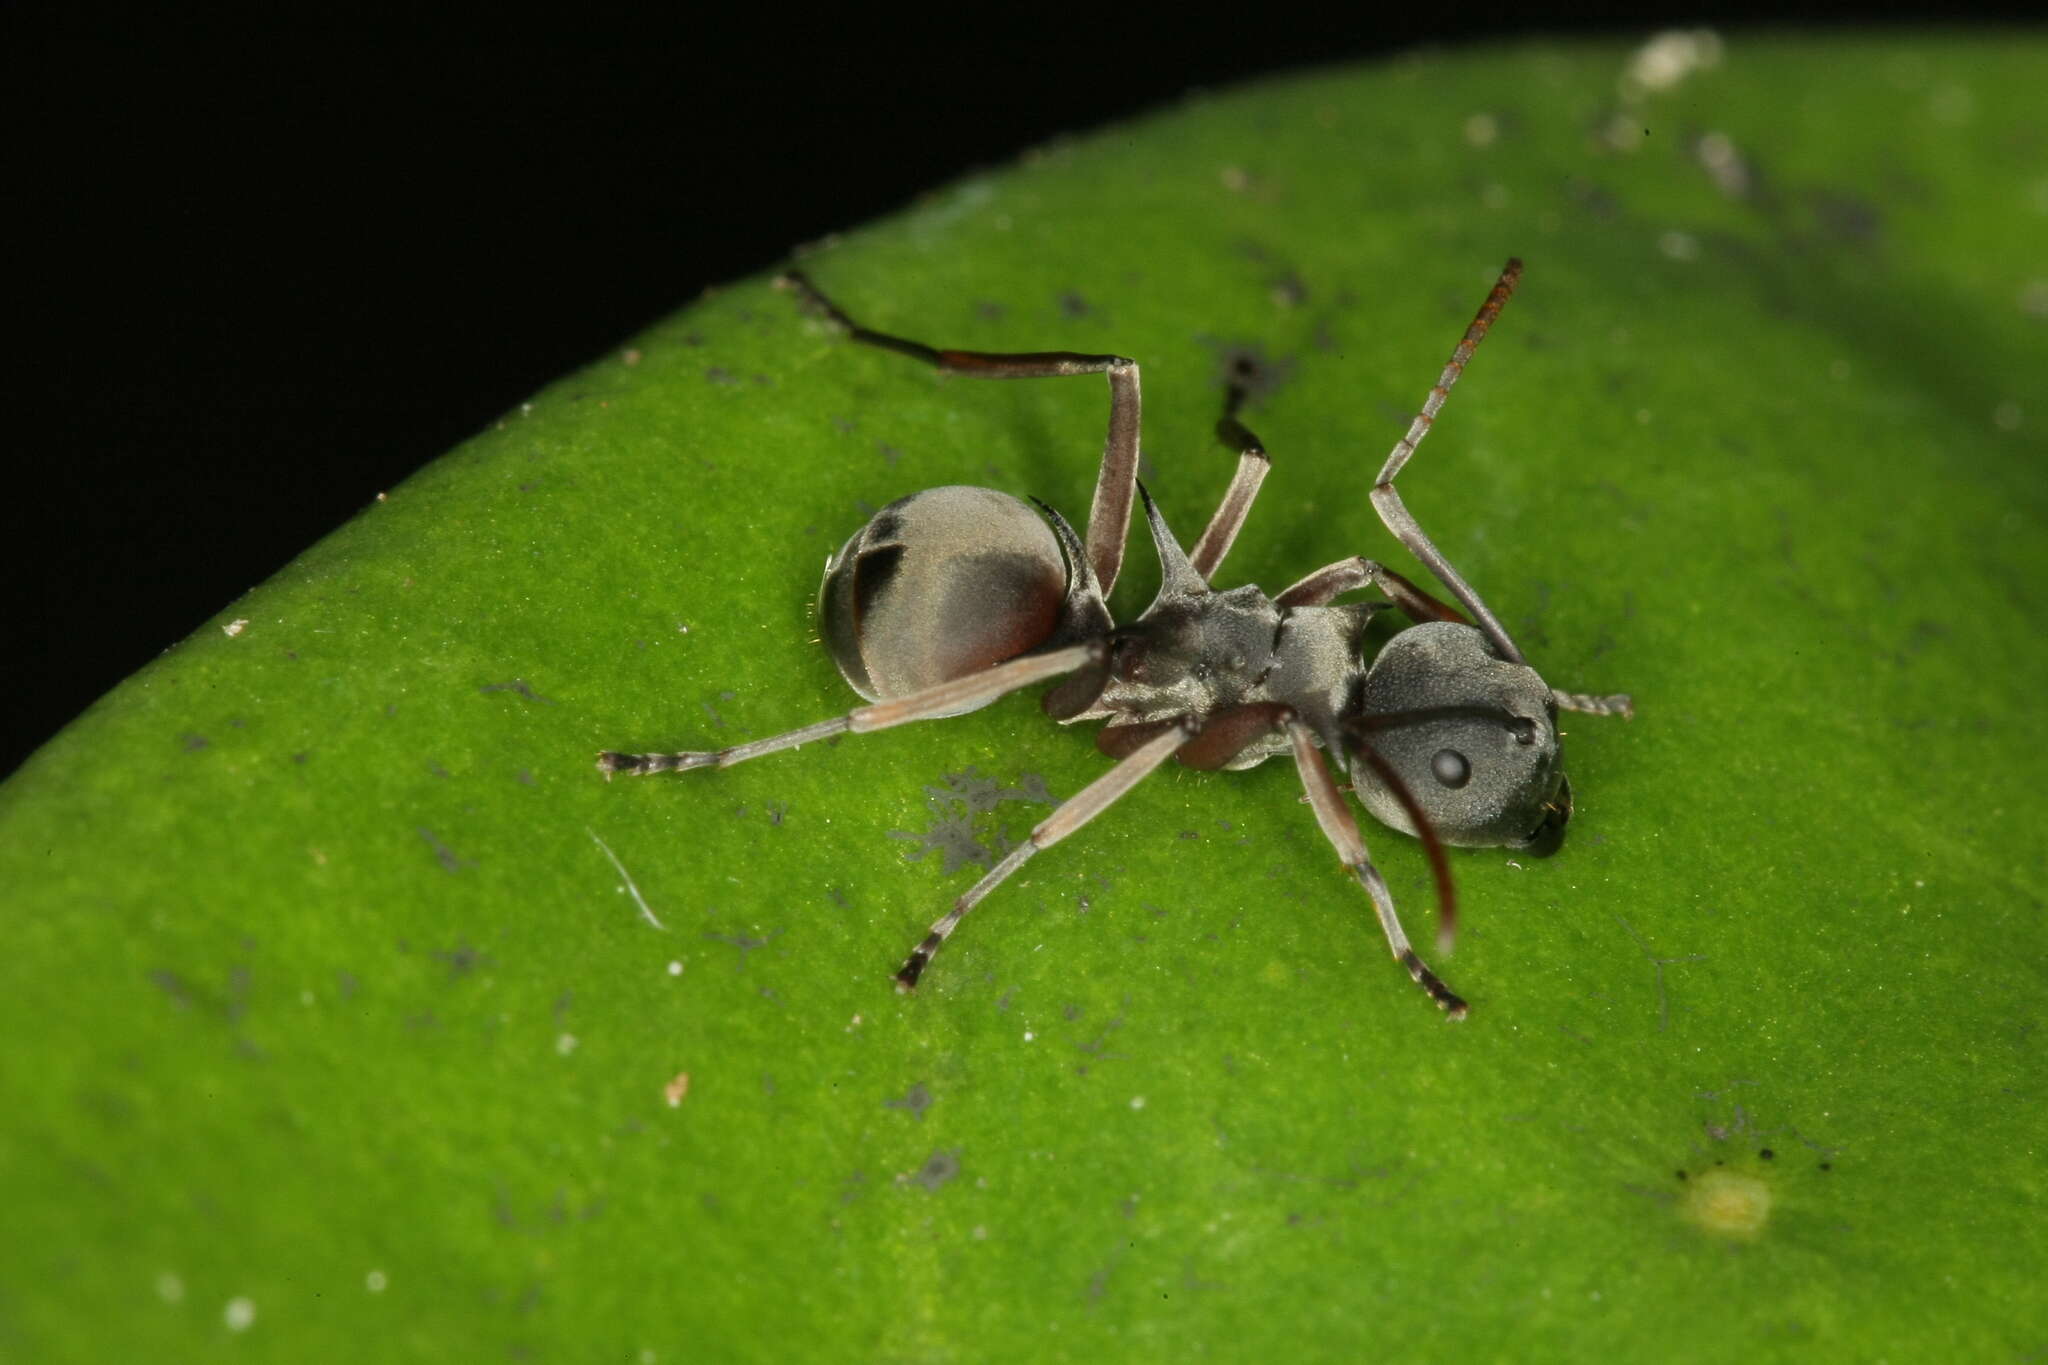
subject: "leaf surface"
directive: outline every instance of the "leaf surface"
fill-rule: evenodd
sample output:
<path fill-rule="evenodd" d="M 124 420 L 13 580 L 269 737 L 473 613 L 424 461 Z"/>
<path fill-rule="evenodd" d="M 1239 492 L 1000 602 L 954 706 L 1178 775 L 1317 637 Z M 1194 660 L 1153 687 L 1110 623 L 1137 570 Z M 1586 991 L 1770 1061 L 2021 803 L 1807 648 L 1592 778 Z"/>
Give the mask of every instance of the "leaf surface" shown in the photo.
<path fill-rule="evenodd" d="M 594 752 L 725 745 L 836 714 L 853 700 L 812 637 L 820 563 L 877 506 L 920 487 L 983 483 L 1085 514 L 1107 408 L 1101 381 L 955 382 L 830 336 L 756 279 L 712 296 L 556 386 L 379 501 L 89 711 L 0 790 L 0 882 L 9 889 L 0 1348 L 15 1359 L 214 1359 L 228 1340 L 270 1359 L 946 1360 L 1237 1357 L 1516 1359 L 2005 1358 L 2043 1349 L 2044 731 L 2048 160 L 2037 37 L 1531 46 L 1311 75 L 1204 98 L 959 183 L 805 262 L 863 322 L 948 346 L 1119 351 L 1145 364 L 1147 484 L 1185 540 L 1201 528 L 1232 466 L 1211 435 L 1225 362 L 1249 348 L 1275 380 L 1246 413 L 1276 463 L 1220 582 L 1285 583 L 1360 552 L 1419 573 L 1377 525 L 1364 492 L 1506 256 L 1529 273 L 1402 482 L 1408 503 L 1556 687 L 1634 692 L 1639 718 L 1568 724 L 1577 818 L 1556 859 L 1456 852 L 1466 930 L 1443 970 L 1474 1012 L 1447 1025 L 1394 966 L 1281 763 L 1234 775 L 1165 770 L 977 909 L 908 1000 L 887 977 L 933 916 L 1105 760 L 1021 695 L 968 718 L 824 744 L 721 772 L 605 784 Z M 1412 839 L 1366 830 L 1421 943 L 1429 873 Z M 1117 606 L 1141 610 L 1155 573 L 1140 532 Z"/>

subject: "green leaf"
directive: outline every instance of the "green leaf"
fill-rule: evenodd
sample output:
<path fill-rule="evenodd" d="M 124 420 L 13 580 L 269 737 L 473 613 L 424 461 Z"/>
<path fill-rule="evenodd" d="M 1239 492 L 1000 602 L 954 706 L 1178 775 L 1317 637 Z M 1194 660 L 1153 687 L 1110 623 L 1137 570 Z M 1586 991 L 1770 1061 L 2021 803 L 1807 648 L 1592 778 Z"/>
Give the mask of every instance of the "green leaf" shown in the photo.
<path fill-rule="evenodd" d="M 968 384 L 831 337 L 757 279 L 709 298 L 527 404 L 375 505 L 92 709 L 0 792 L 0 883 L 8 887 L 0 1352 L 16 1359 L 217 1359 L 228 1342 L 271 1359 L 1090 1359 L 2005 1359 L 2043 1350 L 2044 707 L 2048 173 L 2039 36 L 1529 47 L 1310 76 L 1207 98 L 963 182 L 805 262 L 864 322 L 952 346 L 1117 350 L 1145 363 L 1147 482 L 1185 538 L 1208 516 L 1231 465 L 1211 435 L 1225 355 L 1255 346 L 1282 378 L 1248 413 L 1275 467 L 1222 579 L 1270 587 L 1357 552 L 1413 570 L 1371 515 L 1365 488 L 1507 255 L 1529 273 L 1402 483 L 1409 503 L 1557 687 L 1634 692 L 1639 717 L 1569 724 L 1578 818 L 1556 859 L 1456 853 L 1467 931 L 1443 971 L 1474 1009 L 1452 1026 L 1406 981 L 1279 763 L 1236 775 L 1166 770 L 977 910 L 909 999 L 887 977 L 930 920 L 980 872 L 944 852 L 994 851 L 1105 769 L 1085 735 L 1048 724 L 1025 695 L 962 719 L 819 745 L 726 771 L 606 785 L 591 765 L 598 748 L 684 748 L 776 733 L 850 704 L 811 619 L 819 564 L 874 506 L 923 486 L 974 481 L 1084 513 L 1107 410 L 1101 381 Z M 1431 902 L 1416 843 L 1372 826 L 1372 847 L 1417 931 Z M 1142 609 L 1153 571 L 1141 536 L 1118 606 Z"/>

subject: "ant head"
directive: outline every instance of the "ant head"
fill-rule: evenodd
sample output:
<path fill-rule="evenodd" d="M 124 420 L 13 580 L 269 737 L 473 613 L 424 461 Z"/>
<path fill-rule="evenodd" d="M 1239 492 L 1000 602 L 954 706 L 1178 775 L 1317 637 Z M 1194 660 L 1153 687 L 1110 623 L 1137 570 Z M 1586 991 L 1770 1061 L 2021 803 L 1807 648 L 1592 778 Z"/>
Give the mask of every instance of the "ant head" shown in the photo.
<path fill-rule="evenodd" d="M 1571 811 L 1570 788 L 1563 775 L 1552 692 L 1531 667 L 1499 658 L 1478 628 L 1442 621 L 1416 625 L 1394 636 L 1379 652 L 1363 682 L 1360 702 L 1346 723 L 1346 739 L 1378 756 L 1444 843 L 1468 846 L 1508 846 L 1544 857 L 1560 848 Z M 1416 821 L 1377 763 L 1353 768 L 1360 799 L 1377 818 L 1398 829 L 1417 834 Z"/>

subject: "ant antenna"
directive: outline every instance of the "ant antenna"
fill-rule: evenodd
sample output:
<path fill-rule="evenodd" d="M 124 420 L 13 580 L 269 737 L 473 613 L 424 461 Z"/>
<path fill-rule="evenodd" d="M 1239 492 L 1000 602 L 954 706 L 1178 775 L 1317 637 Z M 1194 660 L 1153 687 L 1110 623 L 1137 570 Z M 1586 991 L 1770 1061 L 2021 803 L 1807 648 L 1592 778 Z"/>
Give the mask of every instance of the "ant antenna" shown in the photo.
<path fill-rule="evenodd" d="M 1452 953 L 1455 939 L 1457 906 L 1454 880 L 1443 843 L 1417 800 L 1393 767 L 1361 737 L 1353 734 L 1354 754 L 1363 759 L 1407 812 L 1429 861 L 1436 886 L 1438 906 L 1437 948 L 1446 957 Z"/>
<path fill-rule="evenodd" d="M 1497 725 L 1526 745 L 1536 738 L 1534 723 L 1497 706 L 1477 704 L 1458 704 L 1361 715 L 1349 725 L 1357 731 L 1367 733 L 1389 730 L 1446 719 L 1473 719 Z"/>

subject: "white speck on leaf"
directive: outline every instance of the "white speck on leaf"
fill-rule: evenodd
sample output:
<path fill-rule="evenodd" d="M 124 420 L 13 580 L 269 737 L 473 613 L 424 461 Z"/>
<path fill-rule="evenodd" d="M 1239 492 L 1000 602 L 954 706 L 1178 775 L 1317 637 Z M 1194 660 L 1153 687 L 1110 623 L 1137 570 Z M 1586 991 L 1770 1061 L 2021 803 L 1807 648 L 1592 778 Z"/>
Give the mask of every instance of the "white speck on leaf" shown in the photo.
<path fill-rule="evenodd" d="M 1707 29 L 1669 30 L 1654 35 L 1631 55 L 1621 83 L 1622 94 L 1629 96 L 1672 89 L 1696 72 L 1718 66 L 1724 45 L 1719 35 Z"/>
<path fill-rule="evenodd" d="M 1700 252 L 1698 240 L 1690 234 L 1679 230 L 1669 230 L 1660 236 L 1658 244 L 1661 253 L 1674 261 L 1689 262 L 1698 259 Z"/>

